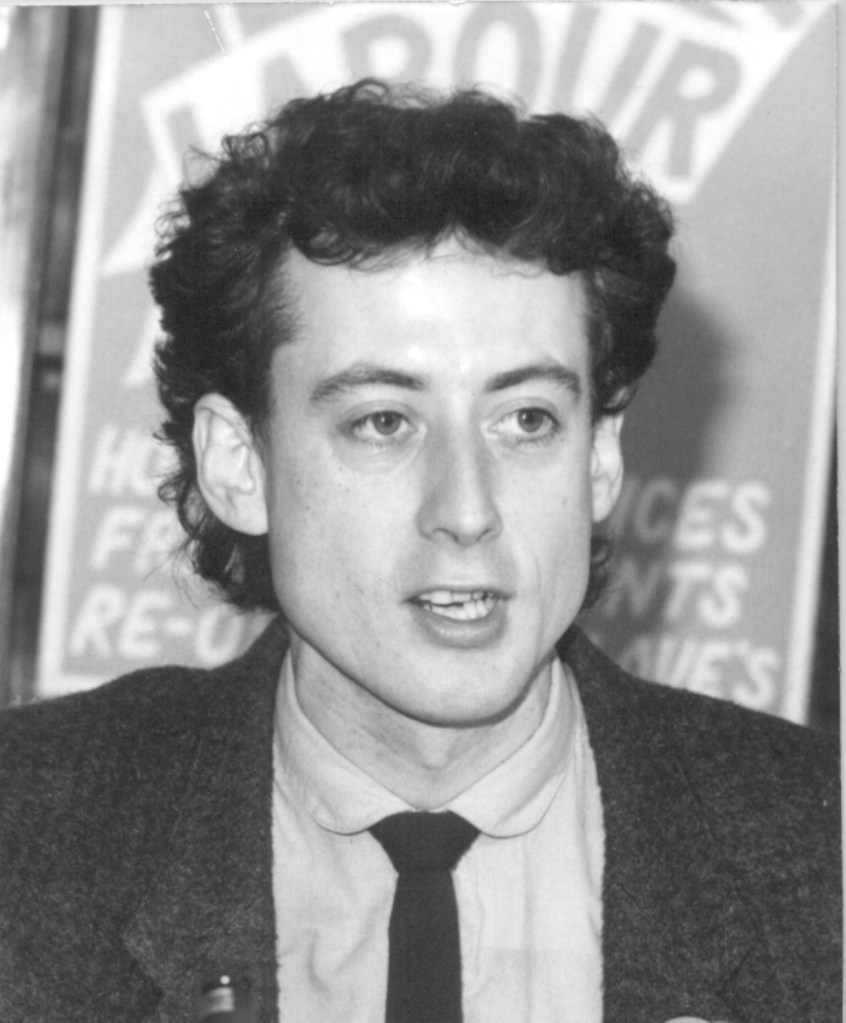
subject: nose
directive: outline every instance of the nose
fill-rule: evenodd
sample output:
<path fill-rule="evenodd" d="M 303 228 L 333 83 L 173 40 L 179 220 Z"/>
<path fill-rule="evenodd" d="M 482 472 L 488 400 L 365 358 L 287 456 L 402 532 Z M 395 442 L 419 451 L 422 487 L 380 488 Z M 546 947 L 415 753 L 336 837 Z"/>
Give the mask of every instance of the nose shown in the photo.
<path fill-rule="evenodd" d="M 494 490 L 494 468 L 491 454 L 480 437 L 454 434 L 434 440 L 426 462 L 424 490 L 418 514 L 418 526 L 421 534 L 429 538 L 447 540 L 467 547 L 500 534 L 502 524 Z"/>

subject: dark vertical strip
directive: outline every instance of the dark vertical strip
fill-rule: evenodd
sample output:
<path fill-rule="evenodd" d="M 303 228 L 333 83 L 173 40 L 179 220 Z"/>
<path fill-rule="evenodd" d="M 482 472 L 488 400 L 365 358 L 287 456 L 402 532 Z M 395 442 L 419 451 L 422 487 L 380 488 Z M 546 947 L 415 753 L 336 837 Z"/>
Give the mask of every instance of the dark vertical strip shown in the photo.
<path fill-rule="evenodd" d="M 839 733 L 840 697 L 840 644 L 839 585 L 838 500 L 837 441 L 833 445 L 829 482 L 825 532 L 821 555 L 820 582 L 810 693 L 809 723 L 817 729 L 834 734 Z"/>
<path fill-rule="evenodd" d="M 97 9 L 82 7 L 17 8 L 12 18 L 2 74 L 4 89 L 27 95 L 17 106 L 20 115 L 14 124 L 4 124 L 4 178 L 8 178 L 10 160 L 16 161 L 16 203 L 21 219 L 14 242 L 5 257 L 16 261 L 10 272 L 23 274 L 24 284 L 20 285 L 21 359 L 17 384 L 19 400 L 12 484 L 8 485 L 3 512 L 3 557 L 0 600 L 0 705 L 28 700 L 33 693 L 46 539 L 71 280 L 97 17 Z M 1 286 L 7 294 L 13 284 L 4 265 Z"/>

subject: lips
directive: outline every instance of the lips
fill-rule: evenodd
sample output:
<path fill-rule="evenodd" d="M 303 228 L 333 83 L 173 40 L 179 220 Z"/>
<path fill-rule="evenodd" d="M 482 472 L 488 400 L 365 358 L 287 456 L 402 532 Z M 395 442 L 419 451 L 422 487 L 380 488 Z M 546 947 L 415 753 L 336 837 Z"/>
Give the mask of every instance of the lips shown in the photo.
<path fill-rule="evenodd" d="M 501 598 L 495 591 L 483 589 L 470 590 L 434 589 L 420 594 L 412 601 L 425 610 L 437 616 L 456 621 L 469 622 L 485 619 L 494 609 Z"/>
<path fill-rule="evenodd" d="M 428 642 L 443 648 L 458 650 L 474 650 L 491 649 L 501 642 L 506 634 L 509 620 L 508 605 L 512 594 L 483 583 L 458 584 L 438 583 L 409 597 L 407 604 L 412 613 L 412 620 Z"/>

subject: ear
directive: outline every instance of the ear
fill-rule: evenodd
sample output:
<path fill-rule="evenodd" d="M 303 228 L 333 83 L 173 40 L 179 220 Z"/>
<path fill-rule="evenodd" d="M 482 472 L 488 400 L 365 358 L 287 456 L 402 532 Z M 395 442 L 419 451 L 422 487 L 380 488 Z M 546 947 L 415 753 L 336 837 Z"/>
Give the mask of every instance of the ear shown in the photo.
<path fill-rule="evenodd" d="M 268 531 L 264 466 L 251 430 L 233 403 L 219 394 L 211 393 L 200 398 L 194 409 L 194 425 L 192 437 L 197 467 L 198 486 L 209 508 L 219 520 L 234 530 L 251 535 L 262 535 Z"/>
<path fill-rule="evenodd" d="M 597 523 L 606 519 L 613 509 L 619 496 L 623 478 L 623 463 L 620 438 L 624 414 L 620 414 L 604 416 L 594 425 L 591 461 L 592 507 L 593 522 Z"/>

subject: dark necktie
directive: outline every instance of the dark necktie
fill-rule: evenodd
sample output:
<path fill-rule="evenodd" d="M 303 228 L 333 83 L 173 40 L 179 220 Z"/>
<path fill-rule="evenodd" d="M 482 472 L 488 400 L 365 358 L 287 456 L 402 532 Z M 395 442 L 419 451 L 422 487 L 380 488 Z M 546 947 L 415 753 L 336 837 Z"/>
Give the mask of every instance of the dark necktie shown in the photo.
<path fill-rule="evenodd" d="M 389 926 L 389 961 L 385 1023 L 461 1023 L 461 959 L 457 907 L 451 872 L 478 834 L 478 829 L 452 812 L 436 813 L 405 812 L 389 816 L 372 827 L 370 831 L 382 845 L 398 873 L 397 884 Z"/>

